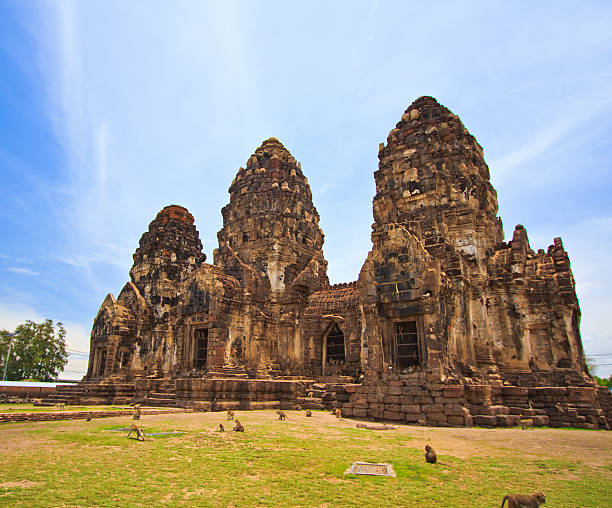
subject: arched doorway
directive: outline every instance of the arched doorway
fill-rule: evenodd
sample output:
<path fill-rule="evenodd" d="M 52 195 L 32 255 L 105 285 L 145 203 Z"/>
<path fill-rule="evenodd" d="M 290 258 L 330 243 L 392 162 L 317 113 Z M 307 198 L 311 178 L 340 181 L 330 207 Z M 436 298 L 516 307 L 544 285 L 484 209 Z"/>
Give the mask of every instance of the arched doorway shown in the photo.
<path fill-rule="evenodd" d="M 331 375 L 344 373 L 346 356 L 345 351 L 345 339 L 344 334 L 337 323 L 333 323 L 326 334 L 324 341 L 323 375 Z"/>

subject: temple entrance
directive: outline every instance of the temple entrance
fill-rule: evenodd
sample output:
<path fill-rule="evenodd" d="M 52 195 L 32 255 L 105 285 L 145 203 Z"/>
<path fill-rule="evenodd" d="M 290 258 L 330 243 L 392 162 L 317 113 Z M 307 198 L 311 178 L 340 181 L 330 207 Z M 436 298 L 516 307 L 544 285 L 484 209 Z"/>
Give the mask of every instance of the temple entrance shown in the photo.
<path fill-rule="evenodd" d="M 344 335 L 336 323 L 334 323 L 327 336 L 326 345 L 326 363 L 331 364 L 345 363 L 345 350 Z"/>
<path fill-rule="evenodd" d="M 208 329 L 199 329 L 194 331 L 195 351 L 195 360 L 194 365 L 196 369 L 202 369 L 206 368 L 207 361 L 208 339 Z"/>
<path fill-rule="evenodd" d="M 323 356 L 322 375 L 342 375 L 346 372 L 345 355 L 345 346 L 344 335 L 337 324 L 333 322 L 323 341 Z"/>
<path fill-rule="evenodd" d="M 397 367 L 401 369 L 415 366 L 420 364 L 419 347 L 418 340 L 417 325 L 416 321 L 405 321 L 394 323 L 395 339 L 395 350 Z"/>

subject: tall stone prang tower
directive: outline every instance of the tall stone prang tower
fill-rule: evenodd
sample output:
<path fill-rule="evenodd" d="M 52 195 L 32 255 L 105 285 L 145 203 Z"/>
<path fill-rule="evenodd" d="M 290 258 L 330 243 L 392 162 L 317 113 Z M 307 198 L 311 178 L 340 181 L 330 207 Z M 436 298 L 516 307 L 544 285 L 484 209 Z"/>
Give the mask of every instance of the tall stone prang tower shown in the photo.
<path fill-rule="evenodd" d="M 376 194 L 373 203 L 374 220 L 372 236 L 373 248 L 361 274 L 362 286 L 376 322 L 384 322 L 381 357 L 384 365 L 428 365 L 450 375 L 481 376 L 493 383 L 536 372 L 540 376 L 570 375 L 577 371 L 581 377 L 585 370 L 578 325 L 580 313 L 567 256 L 559 238 L 547 253 L 531 251 L 525 229 L 518 225 L 511 242 L 504 244 L 501 220 L 496 216 L 498 209 L 496 193 L 489 180 L 489 171 L 480 146 L 458 117 L 431 97 L 421 97 L 408 108 L 379 151 L 379 169 L 375 172 Z M 411 338 L 408 345 L 402 343 L 404 335 Z"/>
<path fill-rule="evenodd" d="M 160 317 L 176 304 L 176 285 L 205 260 L 206 256 L 202 251 L 202 244 L 197 230 L 194 225 L 194 218 L 186 208 L 174 204 L 163 208 L 149 226 L 148 231 L 143 234 L 139 242 L 139 246 L 133 256 L 134 263 L 130 271 L 131 280 L 145 299 L 156 311 L 156 315 Z"/>
<path fill-rule="evenodd" d="M 240 168 L 229 189 L 231 202 L 222 209 L 223 227 L 218 234 L 219 248 L 215 255 L 215 264 L 224 267 L 227 271 L 242 281 L 244 277 L 239 267 L 242 262 L 261 275 L 264 283 L 256 297 L 263 299 L 269 298 L 280 299 L 290 288 L 297 289 L 297 279 L 310 264 L 310 275 L 314 276 L 306 287 L 301 286 L 306 293 L 327 285 L 326 266 L 322 251 L 324 236 L 319 226 L 319 215 L 313 204 L 311 191 L 300 165 L 283 145 L 275 138 L 268 138 L 249 159 L 245 168 Z"/>

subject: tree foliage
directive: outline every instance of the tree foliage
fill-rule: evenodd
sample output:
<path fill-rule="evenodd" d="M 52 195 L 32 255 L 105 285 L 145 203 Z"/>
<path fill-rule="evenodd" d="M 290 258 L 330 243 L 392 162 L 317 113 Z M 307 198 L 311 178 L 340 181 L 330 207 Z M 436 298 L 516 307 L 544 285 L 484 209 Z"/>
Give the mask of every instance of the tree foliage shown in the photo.
<path fill-rule="evenodd" d="M 601 378 L 597 376 L 594 376 L 595 381 L 596 379 L 597 384 L 601 386 L 605 386 L 609 388 L 612 388 L 612 375 L 608 378 Z"/>
<path fill-rule="evenodd" d="M 47 319 L 44 323 L 36 323 L 29 320 L 18 326 L 13 337 L 9 337 L 8 332 L 4 330 L 0 331 L 0 358 L 1 366 L 0 375 L 4 374 L 5 361 L 7 365 L 6 380 L 13 380 L 34 379 L 40 381 L 53 381 L 63 369 L 68 361 L 65 338 L 66 332 L 60 321 L 55 326 L 52 320 Z M 7 360 L 7 352 L 10 348 L 10 353 Z"/>

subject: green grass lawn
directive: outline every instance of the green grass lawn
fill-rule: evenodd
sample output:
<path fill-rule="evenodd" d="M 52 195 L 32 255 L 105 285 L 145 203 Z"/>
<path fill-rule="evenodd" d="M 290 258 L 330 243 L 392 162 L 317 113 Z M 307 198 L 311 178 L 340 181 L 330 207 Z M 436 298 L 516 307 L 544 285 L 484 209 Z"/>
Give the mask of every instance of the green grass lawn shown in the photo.
<path fill-rule="evenodd" d="M 245 434 L 214 431 L 220 422 L 230 429 L 224 413 L 175 414 L 145 417 L 138 422 L 149 432 L 186 431 L 180 435 L 149 437 L 145 443 L 126 438 L 126 434 L 108 430 L 132 425 L 129 417 L 117 417 L 89 422 L 71 421 L 0 425 L 0 506 L 412 506 L 487 507 L 499 506 L 505 493 L 543 491 L 547 497 L 547 507 L 612 507 L 612 432 L 582 433 L 554 430 L 423 429 L 405 426 L 389 431 L 356 430 L 354 421 L 337 419 L 318 411 L 310 419 L 297 412 L 288 412 L 289 421 L 279 422 L 272 411 L 240 412 L 239 417 L 246 428 Z M 347 476 L 344 472 L 355 461 L 392 463 L 398 478 Z M 581 454 L 566 447 L 568 439 L 589 441 L 584 446 L 593 447 L 598 458 L 593 465 L 580 460 Z M 430 442 L 438 452 L 439 465 L 425 464 L 423 446 Z M 551 453 L 522 453 L 523 439 Z"/>

